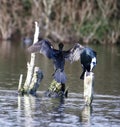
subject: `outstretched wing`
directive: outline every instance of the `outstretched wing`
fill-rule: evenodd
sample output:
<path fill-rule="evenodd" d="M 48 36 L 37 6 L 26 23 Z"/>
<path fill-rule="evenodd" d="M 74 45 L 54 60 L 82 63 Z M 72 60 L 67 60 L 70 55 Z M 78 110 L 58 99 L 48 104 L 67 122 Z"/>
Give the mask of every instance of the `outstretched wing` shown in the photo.
<path fill-rule="evenodd" d="M 48 58 L 52 58 L 53 50 L 54 50 L 52 45 L 51 44 L 48 40 L 42 39 L 44 40 L 39 41 L 28 48 L 28 51 L 32 53 L 38 52 L 48 57 Z"/>
<path fill-rule="evenodd" d="M 78 43 L 77 42 L 74 46 L 74 47 L 67 51 L 64 51 L 64 56 L 66 60 L 71 62 L 78 61 L 80 59 L 80 55 L 84 48 L 83 46 Z"/>

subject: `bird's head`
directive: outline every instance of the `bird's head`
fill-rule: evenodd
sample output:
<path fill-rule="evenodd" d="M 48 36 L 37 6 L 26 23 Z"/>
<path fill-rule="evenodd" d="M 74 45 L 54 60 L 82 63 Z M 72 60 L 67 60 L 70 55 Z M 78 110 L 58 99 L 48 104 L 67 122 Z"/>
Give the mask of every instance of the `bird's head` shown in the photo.
<path fill-rule="evenodd" d="M 58 44 L 59 50 L 62 50 L 64 46 L 63 43 L 60 43 Z"/>

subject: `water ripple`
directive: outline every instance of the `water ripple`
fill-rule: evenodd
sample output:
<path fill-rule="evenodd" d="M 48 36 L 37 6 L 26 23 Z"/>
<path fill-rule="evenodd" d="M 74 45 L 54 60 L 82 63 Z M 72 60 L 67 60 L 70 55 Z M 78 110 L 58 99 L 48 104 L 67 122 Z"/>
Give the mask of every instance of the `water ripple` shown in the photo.
<path fill-rule="evenodd" d="M 92 106 L 84 106 L 83 94 L 79 93 L 69 93 L 69 94 L 68 98 L 63 99 L 59 99 L 51 98 L 44 97 L 44 91 L 37 91 L 38 95 L 37 97 L 31 96 L 22 96 L 22 97 L 17 95 L 17 91 L 8 90 L 8 91 L 4 90 L 0 90 L 0 125 L 3 126 L 15 126 L 17 127 L 21 126 L 38 127 L 36 126 L 50 127 L 54 126 L 55 127 L 68 127 L 66 126 L 74 127 L 83 126 L 100 127 L 104 126 L 119 127 L 120 125 L 120 106 L 119 99 L 120 101 L 120 96 L 104 95 L 95 94 Z"/>

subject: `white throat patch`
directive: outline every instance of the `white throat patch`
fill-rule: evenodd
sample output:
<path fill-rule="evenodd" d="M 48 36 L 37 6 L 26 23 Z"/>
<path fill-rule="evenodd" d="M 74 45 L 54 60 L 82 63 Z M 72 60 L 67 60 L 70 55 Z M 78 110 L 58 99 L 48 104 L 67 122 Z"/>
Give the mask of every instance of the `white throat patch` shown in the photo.
<path fill-rule="evenodd" d="M 93 69 L 96 65 L 96 57 L 92 58 L 92 60 L 90 66 L 90 71 L 94 70 Z"/>

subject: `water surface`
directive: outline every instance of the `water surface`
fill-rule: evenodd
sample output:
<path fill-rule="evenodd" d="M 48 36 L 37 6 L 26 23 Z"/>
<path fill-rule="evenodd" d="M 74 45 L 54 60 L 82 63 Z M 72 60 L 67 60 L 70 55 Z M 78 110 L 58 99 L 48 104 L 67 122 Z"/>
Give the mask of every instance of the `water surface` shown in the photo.
<path fill-rule="evenodd" d="M 120 47 L 116 46 L 112 46 L 88 45 L 92 48 L 97 51 L 98 62 L 96 68 L 94 69 L 95 77 L 94 94 L 94 98 L 92 106 L 84 106 L 83 93 L 83 81 L 80 80 L 79 77 L 82 71 L 80 63 L 78 62 L 71 64 L 67 62 L 65 66 L 65 71 L 67 75 L 67 81 L 66 86 L 69 87 L 69 91 L 68 98 L 62 99 L 58 99 L 48 98 L 44 97 L 44 93 L 47 89 L 49 84 L 52 80 L 53 66 L 51 61 L 41 55 L 37 54 L 36 59 L 36 65 L 40 67 L 44 74 L 44 78 L 37 93 L 38 95 L 37 97 L 29 96 L 23 96 L 25 97 L 18 96 L 17 89 L 18 85 L 19 77 L 21 73 L 24 75 L 23 84 L 26 77 L 27 67 L 27 63 L 30 59 L 30 55 L 24 51 L 26 50 L 21 43 L 17 42 L 0 42 L 0 126 L 24 126 L 35 127 L 39 126 L 48 127 L 79 127 L 77 126 L 100 127 L 106 126 L 113 127 L 120 127 L 120 83 L 119 78 L 120 74 L 119 69 L 120 71 Z M 65 44 L 65 50 L 71 47 L 74 45 L 69 45 Z"/>

